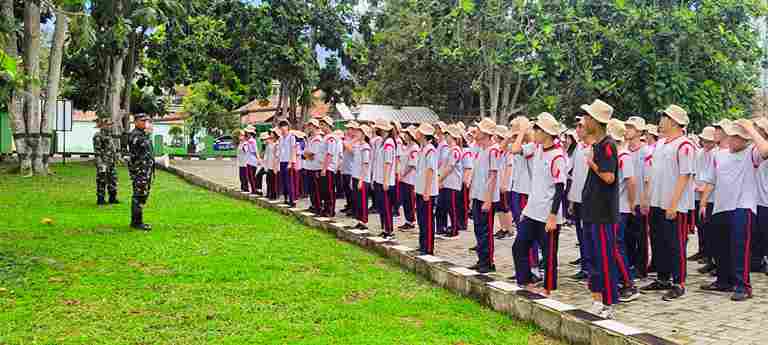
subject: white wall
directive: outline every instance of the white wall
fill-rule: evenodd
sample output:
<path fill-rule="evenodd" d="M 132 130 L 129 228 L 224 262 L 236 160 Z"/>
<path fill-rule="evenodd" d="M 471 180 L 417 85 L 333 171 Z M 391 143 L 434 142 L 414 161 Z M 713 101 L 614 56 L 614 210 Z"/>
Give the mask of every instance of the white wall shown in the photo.
<path fill-rule="evenodd" d="M 63 152 L 64 144 L 66 140 L 66 152 L 87 153 L 93 153 L 93 148 L 92 141 L 93 137 L 98 130 L 93 122 L 74 121 L 72 132 L 61 132 L 57 133 L 57 147 L 59 152 Z M 168 133 L 173 124 L 153 123 L 153 131 L 152 136 L 158 135 L 162 135 L 166 145 L 170 145 L 171 139 Z"/>

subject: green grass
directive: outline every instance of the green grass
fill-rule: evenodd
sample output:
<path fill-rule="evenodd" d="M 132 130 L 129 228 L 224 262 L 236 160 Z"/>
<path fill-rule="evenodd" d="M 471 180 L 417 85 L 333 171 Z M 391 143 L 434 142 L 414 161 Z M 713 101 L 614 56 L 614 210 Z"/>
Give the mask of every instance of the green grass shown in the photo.
<path fill-rule="evenodd" d="M 206 158 L 211 157 L 235 157 L 237 154 L 237 150 L 225 150 L 223 151 L 214 151 L 211 153 L 204 151 L 199 153 L 199 155 Z M 164 154 L 173 155 L 177 155 L 181 156 L 188 155 L 187 148 L 185 147 L 174 147 L 166 146 L 163 148 Z"/>
<path fill-rule="evenodd" d="M 101 208 L 95 206 L 94 168 L 89 164 L 55 165 L 56 177 L 27 179 L 0 173 L 0 344 L 448 344 L 552 344 L 552 340 L 542 337 L 534 327 L 514 320 L 434 286 L 381 257 L 269 211 L 192 186 L 167 173 L 158 172 L 146 214 L 146 221 L 156 228 L 150 234 L 128 230 L 130 185 L 125 169 L 120 169 L 121 205 Z M 53 224 L 40 222 L 49 217 Z"/>

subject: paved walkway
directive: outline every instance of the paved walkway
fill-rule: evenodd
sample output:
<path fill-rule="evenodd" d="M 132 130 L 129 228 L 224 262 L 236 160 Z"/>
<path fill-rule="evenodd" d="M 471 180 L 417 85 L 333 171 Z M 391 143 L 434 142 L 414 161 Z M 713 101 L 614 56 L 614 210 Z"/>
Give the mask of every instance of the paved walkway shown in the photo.
<path fill-rule="evenodd" d="M 767 275 L 752 273 L 752 280 L 755 297 L 747 302 L 738 303 L 730 301 L 730 295 L 704 292 L 697 287 L 712 279 L 696 272 L 698 264 L 689 262 L 688 291 L 684 297 L 674 302 L 662 302 L 660 293 L 644 294 L 636 301 L 618 306 L 616 319 L 625 324 L 650 331 L 654 334 L 685 344 L 719 345 L 732 344 L 746 345 L 751 344 L 768 344 L 768 333 L 762 328 L 768 325 L 768 279 Z M 566 264 L 579 256 L 574 229 L 566 228 L 561 232 L 558 271 L 561 278 L 559 289 L 552 294 L 552 298 L 587 310 L 591 304 L 590 296 L 585 284 L 566 277 L 577 273 L 577 268 Z M 226 185 L 239 186 L 233 161 L 172 161 L 173 165 L 196 175 L 210 179 Z M 469 266 L 475 263 L 476 255 L 466 249 L 475 245 L 474 234 L 470 231 L 461 233 L 458 240 L 438 240 L 435 245 L 436 256 L 444 257 L 457 264 Z M 495 257 L 497 269 L 496 276 L 500 279 L 510 277 L 514 271 L 511 252 L 512 240 L 497 240 Z M 396 231 L 397 242 L 418 249 L 418 231 L 404 232 Z M 377 233 L 379 228 L 378 215 L 371 215 L 369 226 L 372 233 Z M 689 254 L 697 248 L 696 236 L 690 236 Z M 308 207 L 305 200 L 297 205 L 300 209 Z M 345 202 L 340 199 L 337 205 L 340 209 Z M 349 219 L 341 221 L 352 223 Z M 643 280 L 639 285 L 647 283 Z"/>

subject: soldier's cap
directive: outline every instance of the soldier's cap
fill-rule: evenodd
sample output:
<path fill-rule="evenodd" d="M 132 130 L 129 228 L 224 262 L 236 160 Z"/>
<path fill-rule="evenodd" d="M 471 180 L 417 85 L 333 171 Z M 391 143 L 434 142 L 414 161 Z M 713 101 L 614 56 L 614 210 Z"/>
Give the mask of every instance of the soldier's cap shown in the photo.
<path fill-rule="evenodd" d="M 99 128 L 107 127 L 113 125 L 113 123 L 111 119 L 109 118 L 100 118 L 96 120 L 96 127 Z"/>
<path fill-rule="evenodd" d="M 133 114 L 134 121 L 149 120 L 150 118 L 147 114 L 143 113 Z"/>

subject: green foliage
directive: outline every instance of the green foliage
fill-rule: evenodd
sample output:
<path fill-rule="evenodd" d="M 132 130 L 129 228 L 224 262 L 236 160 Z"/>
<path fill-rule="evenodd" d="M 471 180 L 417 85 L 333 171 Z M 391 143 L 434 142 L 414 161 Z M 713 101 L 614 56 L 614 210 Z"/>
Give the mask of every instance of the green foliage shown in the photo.
<path fill-rule="evenodd" d="M 191 92 L 183 100 L 183 105 L 184 111 L 188 113 L 187 124 L 191 130 L 191 136 L 201 129 L 206 129 L 210 132 L 227 132 L 239 126 L 238 115 L 228 111 L 241 102 L 241 96 L 234 92 L 228 89 L 222 88 L 207 81 L 193 83 L 190 87 Z"/>
<path fill-rule="evenodd" d="M 155 94 L 151 88 L 144 88 L 142 89 L 137 86 L 134 86 L 131 95 L 131 113 L 143 113 L 151 115 L 153 117 L 159 117 L 165 115 L 167 111 L 165 99 L 160 95 Z"/>
<path fill-rule="evenodd" d="M 169 130 L 169 132 L 168 132 L 170 136 L 175 138 L 183 136 L 184 131 L 182 127 L 180 126 L 172 126 Z"/>

